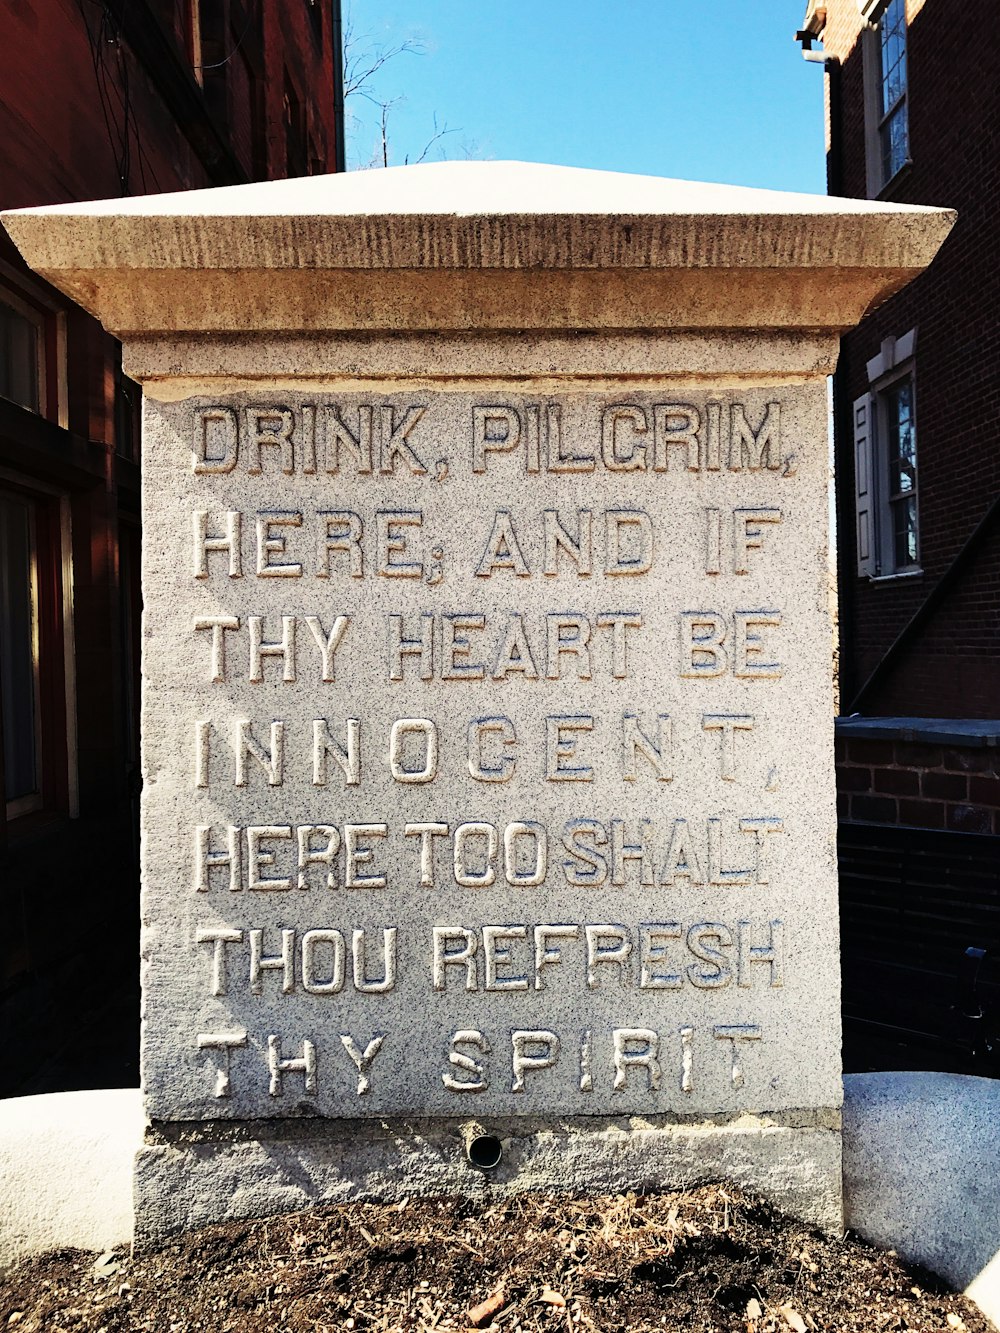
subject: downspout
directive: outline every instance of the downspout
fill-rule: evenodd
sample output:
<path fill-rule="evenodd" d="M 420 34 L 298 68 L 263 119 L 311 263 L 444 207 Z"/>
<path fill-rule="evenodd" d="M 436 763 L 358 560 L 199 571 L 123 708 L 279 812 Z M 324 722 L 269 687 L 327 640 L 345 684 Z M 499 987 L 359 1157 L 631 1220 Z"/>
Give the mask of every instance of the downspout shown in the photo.
<path fill-rule="evenodd" d="M 332 34 L 334 69 L 334 95 L 333 99 L 335 171 L 346 171 L 346 160 L 344 118 L 344 69 L 342 6 L 341 0 L 332 0 Z"/>
<path fill-rule="evenodd" d="M 841 710 L 856 686 L 856 671 L 854 659 L 856 604 L 854 571 L 855 553 L 854 542 L 846 540 L 854 525 L 853 495 L 845 493 L 845 472 L 838 465 L 841 457 L 850 458 L 850 446 L 842 450 L 840 445 L 851 440 L 846 401 L 846 376 L 838 368 L 833 377 L 835 488 L 838 539 L 837 548 L 839 668 Z M 830 58 L 825 65 L 829 130 L 829 148 L 827 154 L 827 192 L 829 196 L 843 196 L 843 164 L 842 67 L 838 59 Z"/>

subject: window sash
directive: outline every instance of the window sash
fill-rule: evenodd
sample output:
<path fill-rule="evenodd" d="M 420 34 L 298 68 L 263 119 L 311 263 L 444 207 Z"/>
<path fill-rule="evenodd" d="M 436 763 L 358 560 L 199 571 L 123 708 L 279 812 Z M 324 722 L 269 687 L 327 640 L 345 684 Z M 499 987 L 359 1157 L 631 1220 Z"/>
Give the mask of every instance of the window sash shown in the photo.
<path fill-rule="evenodd" d="M 920 571 L 919 482 L 914 378 L 911 359 L 916 333 L 913 329 L 902 338 L 889 341 L 893 345 L 867 364 L 872 388 L 852 403 L 853 427 L 857 573 L 859 577 L 873 579 L 912 574 Z M 896 346 L 906 346 L 906 359 L 901 365 L 894 365 Z"/>
<path fill-rule="evenodd" d="M 884 567 L 888 573 L 906 572 L 919 567 L 918 473 L 914 385 L 912 373 L 905 373 L 877 391 L 878 409 L 876 424 L 880 474 L 884 488 L 884 501 L 879 507 L 879 517 L 885 528 L 879 543 Z"/>
<path fill-rule="evenodd" d="M 907 58 L 905 0 L 891 0 L 879 22 L 878 43 L 878 88 L 876 129 L 883 186 L 888 183 L 909 160 L 907 93 L 908 89 L 908 62 Z"/>
<path fill-rule="evenodd" d="M 891 534 L 894 568 L 894 572 L 900 572 L 917 567 L 919 563 L 919 537 L 916 493 L 910 494 L 890 500 Z"/>
<path fill-rule="evenodd" d="M 891 0 L 879 24 L 879 37 L 880 102 L 883 116 L 888 115 L 905 94 L 907 86 L 907 60 L 905 7 L 902 0 Z M 898 90 L 894 96 L 889 97 L 894 87 Z M 898 83 L 893 77 L 898 75 Z"/>
<path fill-rule="evenodd" d="M 0 286 L 0 396 L 28 410 L 39 414 L 43 412 L 46 399 L 45 368 L 45 337 L 44 316 L 19 299 L 9 288 Z"/>

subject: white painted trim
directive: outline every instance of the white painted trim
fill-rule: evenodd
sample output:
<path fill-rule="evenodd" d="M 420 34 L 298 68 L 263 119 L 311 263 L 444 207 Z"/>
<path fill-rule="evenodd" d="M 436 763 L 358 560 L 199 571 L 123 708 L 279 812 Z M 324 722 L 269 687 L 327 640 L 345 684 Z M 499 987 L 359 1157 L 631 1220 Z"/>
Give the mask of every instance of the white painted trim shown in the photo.
<path fill-rule="evenodd" d="M 878 570 L 879 517 L 878 512 L 879 497 L 877 455 L 877 446 L 875 438 L 875 404 L 873 395 L 867 392 L 852 403 L 855 492 L 855 550 L 858 576 L 873 578 Z"/>
<path fill-rule="evenodd" d="M 869 582 L 876 584 L 898 581 L 899 580 L 923 576 L 924 570 L 920 567 L 913 567 L 911 566 L 897 572 L 869 576 Z"/>
<path fill-rule="evenodd" d="M 906 363 L 912 360 L 915 354 L 917 337 L 917 327 L 915 326 L 899 337 L 890 336 L 882 340 L 880 353 L 866 362 L 866 366 L 869 383 L 875 386 L 878 381 L 902 369 Z"/>

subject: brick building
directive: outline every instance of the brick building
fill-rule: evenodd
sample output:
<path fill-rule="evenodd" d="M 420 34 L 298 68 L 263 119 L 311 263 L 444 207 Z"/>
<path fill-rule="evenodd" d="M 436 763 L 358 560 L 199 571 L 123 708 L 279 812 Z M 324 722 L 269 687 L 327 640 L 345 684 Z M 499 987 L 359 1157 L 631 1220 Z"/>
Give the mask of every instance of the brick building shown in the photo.
<path fill-rule="evenodd" d="M 121 371 L 120 347 L 86 314 L 29 272 L 0 231 L 0 788 L 0 891 L 4 908 L 0 1017 L 9 1056 L 0 1075 L 0 1093 L 116 1083 L 132 1074 L 137 1007 L 137 872 L 139 539 L 138 390 Z M 333 171 L 343 166 L 339 4 L 334 0 L 21 0 L 1 7 L 0 38 L 8 55 L 0 98 L 0 208 L 195 188 Z M 93 1016 L 90 1032 L 65 1023 L 66 1012 Z"/>
<path fill-rule="evenodd" d="M 961 974 L 966 947 L 1000 948 L 1000 452 L 1000 221 L 994 204 L 1000 183 L 1000 26 L 989 0 L 810 0 L 801 37 L 806 48 L 821 40 L 826 73 L 828 184 L 830 194 L 956 208 L 957 224 L 929 271 L 870 313 L 843 342 L 834 388 L 840 607 L 841 717 L 838 726 L 847 1047 L 860 1031 L 902 1032 L 925 1067 L 964 1067 Z"/>

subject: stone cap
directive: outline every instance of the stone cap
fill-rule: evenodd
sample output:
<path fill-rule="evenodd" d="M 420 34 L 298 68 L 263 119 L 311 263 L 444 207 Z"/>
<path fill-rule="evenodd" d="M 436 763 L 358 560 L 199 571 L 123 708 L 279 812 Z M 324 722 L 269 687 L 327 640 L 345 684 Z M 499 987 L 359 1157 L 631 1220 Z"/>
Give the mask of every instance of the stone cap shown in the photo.
<path fill-rule="evenodd" d="M 929 263 L 955 219 L 947 210 L 802 195 L 530 163 L 458 161 L 22 210 L 0 215 L 28 264 L 118 332 L 252 330 L 269 329 L 501 327 L 783 327 L 846 328 L 874 301 L 905 283 Z M 790 279 L 797 283 L 811 273 L 809 300 L 782 301 Z M 248 302 L 247 278 L 256 273 L 267 283 L 267 299 Z M 617 279 L 606 291 L 592 281 L 600 273 Z M 823 275 L 829 275 L 827 301 L 822 300 Z"/>
<path fill-rule="evenodd" d="M 971 719 L 865 716 L 851 716 L 835 718 L 835 730 L 838 738 L 899 740 L 914 743 L 933 743 L 972 748 L 1000 748 L 1000 719 Z"/>

